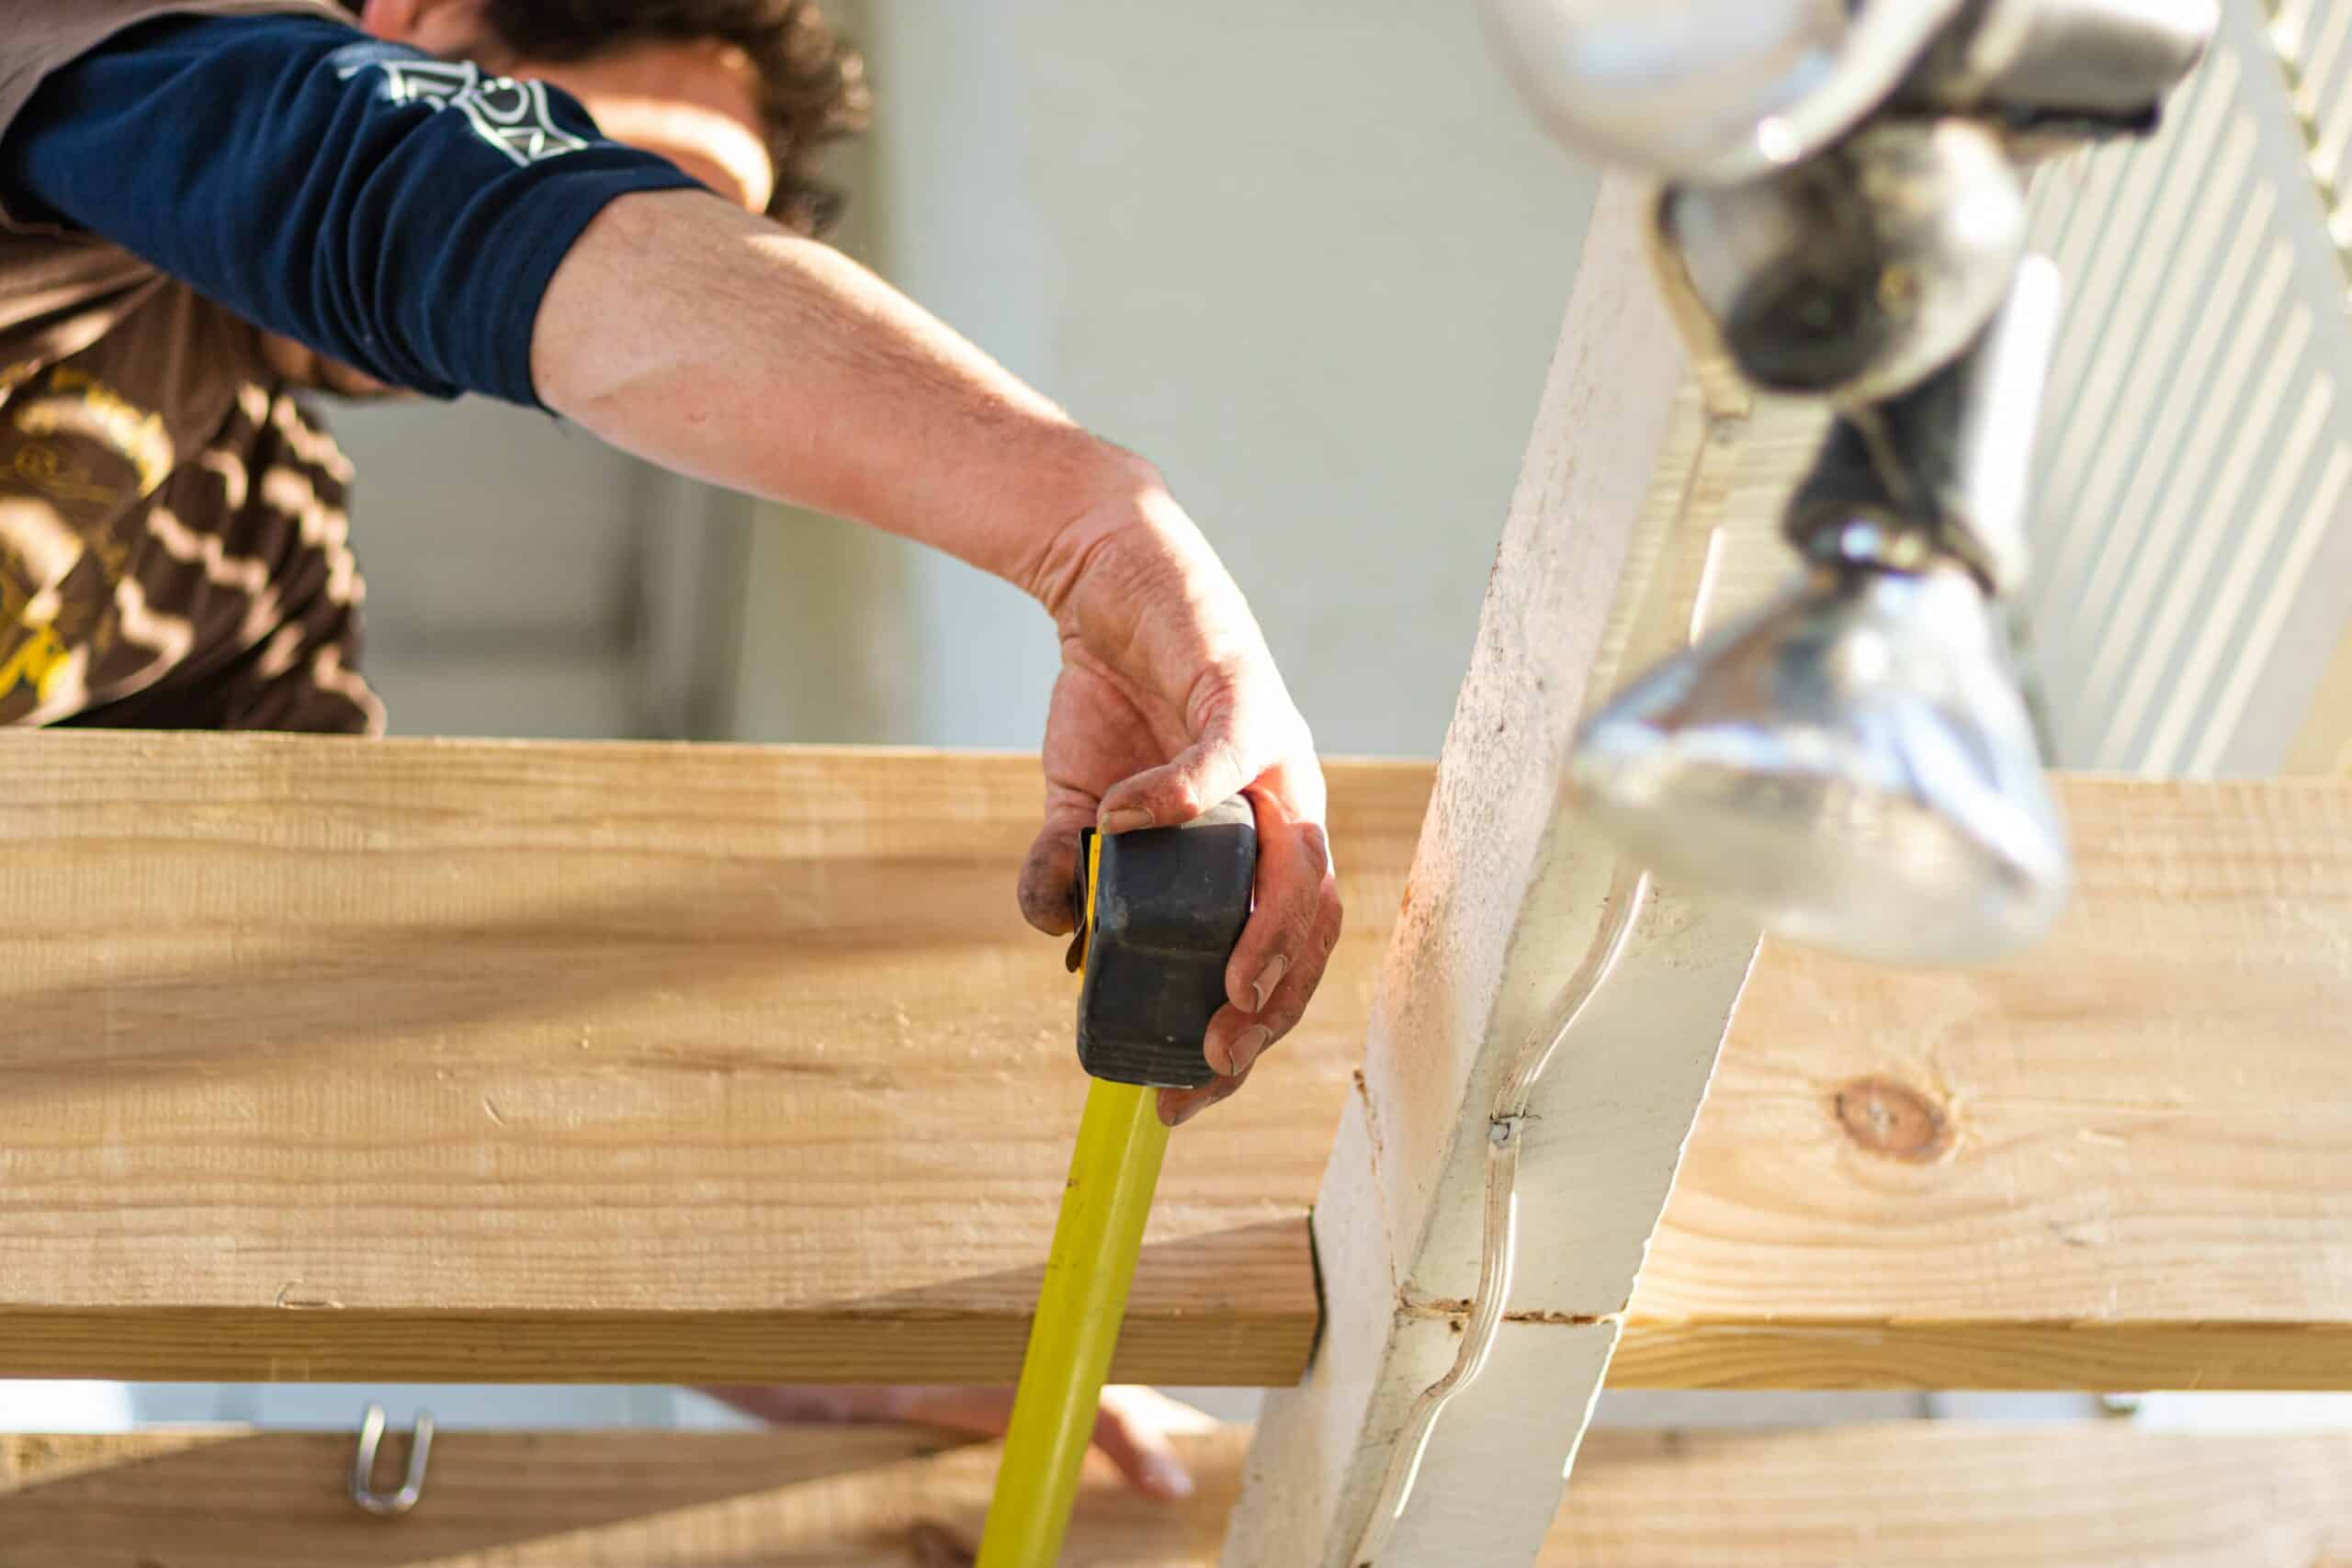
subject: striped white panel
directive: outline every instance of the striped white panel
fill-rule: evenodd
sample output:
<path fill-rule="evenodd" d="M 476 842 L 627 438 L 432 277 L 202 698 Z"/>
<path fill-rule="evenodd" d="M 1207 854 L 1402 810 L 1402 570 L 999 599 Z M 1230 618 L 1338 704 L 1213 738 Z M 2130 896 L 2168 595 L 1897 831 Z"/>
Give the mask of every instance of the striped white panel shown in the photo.
<path fill-rule="evenodd" d="M 2031 198 L 2034 242 L 2065 270 L 2071 301 L 2041 434 L 2029 617 L 2062 763 L 2173 776 L 2273 772 L 2352 599 L 2352 327 L 2343 261 L 2329 223 L 2338 207 L 2332 172 L 2352 161 L 2352 0 L 2225 0 L 2224 30 L 2209 60 L 2177 96 L 2156 138 L 2075 157 L 2041 172 Z"/>

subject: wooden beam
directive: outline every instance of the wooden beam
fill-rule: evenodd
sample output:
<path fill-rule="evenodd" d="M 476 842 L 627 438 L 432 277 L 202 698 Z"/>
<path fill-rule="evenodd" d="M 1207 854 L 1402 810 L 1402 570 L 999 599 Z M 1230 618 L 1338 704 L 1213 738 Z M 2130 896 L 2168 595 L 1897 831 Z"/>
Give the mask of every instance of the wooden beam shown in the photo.
<path fill-rule="evenodd" d="M 1057 945 L 1020 923 L 1011 888 L 1038 807 L 1035 759 L 724 748 L 328 742 L 295 739 L 62 734 L 0 737 L 0 1374 L 296 1379 L 1010 1380 L 1017 1370 L 1084 1085 L 1072 1056 L 1073 989 Z M 1306 1209 L 1359 1043 L 1370 973 L 1427 795 L 1423 767 L 1339 767 L 1345 890 L 1364 919 L 1341 945 L 1327 1001 L 1250 1095 L 1185 1130 L 1170 1156 L 1116 1372 L 1132 1381 L 1289 1382 L 1318 1324 Z"/>
<path fill-rule="evenodd" d="M 2018 960 L 1976 972 L 1893 972 L 1768 946 L 1741 1010 L 1629 1320 L 1618 1371 L 1626 1381 L 1661 1386 L 2352 1387 L 2352 1089 L 2342 1069 L 2352 1006 L 2352 787 L 2321 782 L 2191 785 L 2076 780 L 2064 789 L 2077 850 L 2077 904 L 2051 942 Z"/>
<path fill-rule="evenodd" d="M 1753 926 L 1636 882 L 1611 848 L 1577 820 L 1565 777 L 1573 729 L 1625 671 L 1687 643 L 1694 633 L 1719 512 L 1692 499 L 1723 491 L 1736 430 L 1706 414 L 1650 265 L 1650 188 L 1614 175 L 1602 184 L 1412 869 L 1410 899 L 1389 945 L 1360 1078 L 1316 1205 L 1316 1235 L 1331 1319 L 1305 1385 L 1271 1400 L 1223 1561 L 1229 1566 L 1532 1562 L 1617 1337 L 1617 1327 L 1757 943 Z M 1497 1142 L 1517 1152 L 1512 1206 L 1526 1239 L 1506 1270 L 1483 1270 Z M 1497 1094 L 1589 995 L 1589 1004 L 1526 1105 L 1498 1119 Z M 1481 1289 L 1508 1292 L 1488 1354 L 1476 1308 Z M 1433 1426 L 1427 1402 L 1475 1356 L 1484 1370 L 1457 1387 Z"/>
<path fill-rule="evenodd" d="M 2352 1433 L 2259 1437 L 2151 1433 L 2120 1422 L 2026 1426 L 1909 1421 L 1800 1431 L 1593 1433 L 1542 1558 L 1544 1568 L 1877 1568 L 1894 1563 L 1979 1568 L 2327 1568 L 2352 1539 Z"/>
<path fill-rule="evenodd" d="M 0 1559 L 55 1568 L 312 1568 L 322 1562 L 358 1568 L 676 1568 L 683 1563 L 825 1563 L 830 1568 L 909 1568 L 933 1542 L 942 1562 L 974 1540 L 986 1506 L 997 1450 L 899 1429 L 792 1428 L 763 1433 L 442 1433 L 421 1506 L 394 1525 L 358 1513 L 341 1490 L 353 1440 L 347 1434 L 222 1431 L 0 1439 Z M 2211 1437 L 2146 1433 L 2119 1423 L 2019 1427 L 1918 1422 L 1792 1432 L 1589 1434 L 1566 1505 L 1543 1544 L 1542 1568 L 1834 1568 L 1932 1562 L 1948 1568 L 2296 1568 L 2337 1562 L 2352 1532 L 2352 1434 Z M 1230 1430 L 1178 1439 L 1200 1485 L 1194 1498 L 1173 1508 L 1137 1501 L 1099 1469 L 1090 1471 L 1065 1562 L 1075 1568 L 1189 1568 L 1211 1562 L 1238 1483 L 1246 1432 Z"/>
<path fill-rule="evenodd" d="M 446 1430 L 435 1435 L 419 1505 L 396 1521 L 363 1514 L 346 1495 L 353 1434 L 211 1428 L 102 1437 L 0 1437 L 0 1562 L 42 1568 L 616 1568 L 696 1563 L 797 1563 L 909 1568 L 910 1536 L 936 1510 L 960 1529 L 967 1502 L 984 1507 L 996 1449 L 916 1428 L 834 1427 L 735 1433 L 646 1431 L 511 1433 Z M 1112 1478 L 1089 1472 L 1089 1523 L 1102 1542 L 1118 1540 L 1122 1516 Z M 378 1468 L 388 1484 L 407 1456 L 405 1438 L 388 1435 Z"/>
<path fill-rule="evenodd" d="M 0 1376 L 691 1381 L 828 1376 L 1008 1380 L 1016 1369 L 1080 1091 L 1068 1056 L 1069 992 L 1051 945 L 1021 929 L 1005 888 L 1035 811 L 1034 761 L 905 753 L 52 734 L 0 738 Z M 2352 783 L 2171 785 L 2081 779 L 2065 784 L 2083 884 L 2077 908 L 2041 952 L 1978 975 L 1876 972 L 1768 945 L 1742 1007 L 1623 1336 L 1618 1382 L 1750 1386 L 2352 1387 L 2352 1084 L 2341 1068 L 2352 978 Z M 1305 1218 L 1352 1069 L 1431 778 L 1425 763 L 1332 770 L 1351 930 L 1305 1038 L 1270 1057 L 1262 1082 L 1178 1135 L 1124 1353 L 1126 1377 L 1294 1382 L 1317 1321 Z M 1530 1252 L 1558 1247 L 1555 1216 L 1529 1210 Z M 1941 1119 L 1919 1159 L 1878 1145 Z"/>

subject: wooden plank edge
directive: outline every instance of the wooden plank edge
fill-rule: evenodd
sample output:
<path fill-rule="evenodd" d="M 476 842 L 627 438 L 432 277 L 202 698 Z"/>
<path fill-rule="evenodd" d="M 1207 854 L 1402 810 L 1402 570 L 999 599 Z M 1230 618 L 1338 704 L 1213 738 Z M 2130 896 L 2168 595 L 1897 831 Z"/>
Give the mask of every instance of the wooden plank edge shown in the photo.
<path fill-rule="evenodd" d="M 0 1376 L 166 1381 L 580 1382 L 1011 1382 L 1017 1375 L 1027 1333 L 1026 1316 L 982 1314 L 895 1320 L 724 1314 L 487 1314 L 209 1309 L 0 1312 Z M 1839 1390 L 1923 1389 L 2352 1391 L 2352 1323 L 2303 1323 L 1679 1321 L 1630 1318 L 1607 1382 L 1625 1388 Z M 1304 1376 L 1317 1327 L 1310 1313 L 1131 1321 L 1113 1371 L 1114 1381 L 1283 1388 Z"/>
<path fill-rule="evenodd" d="M 202 1308 L 0 1309 L 0 1378 L 259 1382 L 874 1382 L 993 1384 L 1016 1382 L 1029 1333 L 1028 1312 L 874 1315 L 839 1314 L 646 1313 L 502 1314 L 325 1309 Z M 1295 1310 L 1131 1317 L 1110 1371 L 1114 1382 L 1194 1385 L 1282 1386 L 1304 1376 L 1318 1325 L 1310 1286 Z"/>
<path fill-rule="evenodd" d="M 2105 1393 L 2158 1390 L 2352 1391 L 2352 1322 L 1951 1321 L 1908 1319 L 1883 1322 L 1786 1319 L 1692 1322 L 1636 1316 L 1627 1318 L 1608 1381 L 1611 1386 L 1671 1389 L 1886 1390 L 2055 1390 Z"/>

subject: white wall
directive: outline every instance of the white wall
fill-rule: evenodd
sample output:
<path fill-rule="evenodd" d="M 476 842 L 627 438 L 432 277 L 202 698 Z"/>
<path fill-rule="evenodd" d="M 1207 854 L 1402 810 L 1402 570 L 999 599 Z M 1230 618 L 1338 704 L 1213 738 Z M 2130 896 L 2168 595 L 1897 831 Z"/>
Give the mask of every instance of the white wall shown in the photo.
<path fill-rule="evenodd" d="M 2044 408 L 2036 476 L 2035 576 L 2026 598 L 2063 764 L 2164 777 L 2267 776 L 2280 768 L 2346 624 L 2352 541 L 2352 311 L 2346 310 L 2338 196 L 2312 175 L 2352 153 L 2352 52 L 2343 51 L 2352 3 L 2302 8 L 2302 25 L 2272 28 L 2256 0 L 2233 0 L 2203 65 L 2168 104 L 2161 134 L 2048 166 L 2035 185 L 2032 243 L 2056 255 L 2067 280 L 2067 312 Z M 2291 96 L 2276 50 L 2285 50 L 2302 89 Z M 2297 117 L 2309 111 L 2321 141 L 2314 152 Z"/>
<path fill-rule="evenodd" d="M 872 258 L 887 275 L 1090 424 L 1159 462 L 1250 596 L 1299 702 L 1329 751 L 1434 753 L 1451 708 L 1591 198 L 1593 179 L 1535 132 L 1489 59 L 1470 7 L 1381 0 L 1316 8 L 1216 0 L 1181 6 L 1085 4 L 1082 0 L 876 0 L 862 19 L 878 103 L 867 190 Z M 736 727 L 744 737 L 1035 747 L 1056 654 L 1044 619 L 1017 594 L 950 561 L 844 538 L 832 525 L 796 520 L 764 534 L 751 578 Z M 807 690 L 817 668 L 831 682 L 888 687 L 887 700 L 851 709 Z M 795 614 L 845 551 L 858 562 L 825 615 Z"/>
<path fill-rule="evenodd" d="M 453 406 L 424 401 L 327 404 L 327 422 L 357 469 L 351 498 L 355 548 L 367 581 L 365 669 L 386 704 L 394 732 L 597 738 L 639 732 L 629 676 L 642 513 L 655 477 L 636 460 L 544 415 L 471 397 Z"/>

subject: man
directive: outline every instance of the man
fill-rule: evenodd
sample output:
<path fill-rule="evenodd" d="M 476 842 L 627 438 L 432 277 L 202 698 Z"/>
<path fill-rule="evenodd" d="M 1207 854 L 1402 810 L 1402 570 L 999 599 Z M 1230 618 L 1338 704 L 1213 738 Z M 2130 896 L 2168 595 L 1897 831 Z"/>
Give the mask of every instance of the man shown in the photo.
<path fill-rule="evenodd" d="M 360 582 L 343 507 L 350 468 L 292 390 L 479 392 L 548 410 L 647 458 L 709 481 L 851 517 L 925 542 L 1023 587 L 1055 618 L 1064 655 L 1045 737 L 1046 820 L 1018 881 L 1023 911 L 1043 931 L 1066 933 L 1077 833 L 1174 823 L 1246 790 L 1261 833 L 1259 891 L 1204 1046 L 1223 1075 L 1206 1089 L 1160 1096 L 1171 1124 L 1227 1096 L 1302 1013 L 1336 940 L 1340 914 L 1324 838 L 1324 786 L 1308 736 L 1237 587 L 1148 464 L 1095 437 L 870 274 L 808 237 L 829 207 L 809 172 L 818 148 L 857 120 L 858 70 L 808 0 L 15 0 L 0 44 L 0 723 L 377 731 L 381 711 L 358 670 Z"/>

